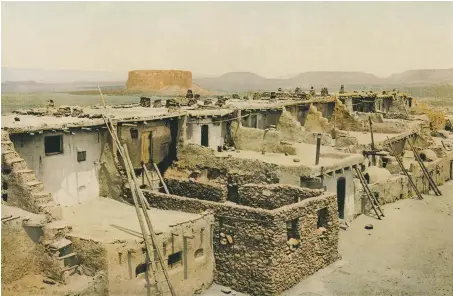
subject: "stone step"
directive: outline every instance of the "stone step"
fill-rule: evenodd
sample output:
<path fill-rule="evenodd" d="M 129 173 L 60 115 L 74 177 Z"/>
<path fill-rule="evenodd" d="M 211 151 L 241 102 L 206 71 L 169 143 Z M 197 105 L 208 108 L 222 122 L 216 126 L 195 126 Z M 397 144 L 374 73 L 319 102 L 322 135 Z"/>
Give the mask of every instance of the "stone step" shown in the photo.
<path fill-rule="evenodd" d="M 77 255 L 75 252 L 74 252 L 58 257 L 59 260 L 63 260 L 68 258 L 73 257 Z"/>
<path fill-rule="evenodd" d="M 51 240 L 59 238 L 65 237 L 66 234 L 72 231 L 72 227 L 66 224 L 67 223 L 63 220 L 57 220 L 52 222 L 45 225 L 43 229 L 44 235 L 44 239 L 47 240 Z"/>
<path fill-rule="evenodd" d="M 38 203 L 39 204 L 46 204 L 50 202 L 53 202 L 52 194 L 47 192 L 39 192 L 37 193 L 33 193 L 33 197 Z"/>
<path fill-rule="evenodd" d="M 25 183 L 29 189 L 32 194 L 33 194 L 45 191 L 44 190 L 44 186 L 42 182 L 36 180 L 32 181 Z"/>
<path fill-rule="evenodd" d="M 10 160 L 6 161 L 5 161 L 7 166 L 11 168 L 13 171 L 27 169 L 27 165 L 23 158 L 16 157 Z"/>
<path fill-rule="evenodd" d="M 2 141 L 10 141 L 9 134 L 9 133 L 3 130 L 2 129 L 1 140 Z"/>
<path fill-rule="evenodd" d="M 38 202 L 38 206 L 39 210 L 47 215 L 48 215 L 54 219 L 62 219 L 62 212 L 61 207 L 52 200 L 46 203 L 40 204 Z"/>
<path fill-rule="evenodd" d="M 43 244 L 54 250 L 59 250 L 66 247 L 71 245 L 72 243 L 73 242 L 64 237 L 62 237 L 57 239 L 44 241 Z"/>
<path fill-rule="evenodd" d="M 27 182 L 37 181 L 36 178 L 36 177 L 33 171 L 28 169 L 21 169 L 23 170 L 18 170 L 14 171 L 14 174 L 18 176 L 23 183 L 29 183 Z"/>
<path fill-rule="evenodd" d="M 79 267 L 79 265 L 72 265 L 74 266 L 70 266 L 65 268 L 61 270 L 62 273 L 65 272 L 73 270 Z"/>
<path fill-rule="evenodd" d="M 1 147 L 2 151 L 4 151 L 13 150 L 14 152 L 14 146 L 13 142 L 9 141 L 2 141 L 1 143 Z"/>

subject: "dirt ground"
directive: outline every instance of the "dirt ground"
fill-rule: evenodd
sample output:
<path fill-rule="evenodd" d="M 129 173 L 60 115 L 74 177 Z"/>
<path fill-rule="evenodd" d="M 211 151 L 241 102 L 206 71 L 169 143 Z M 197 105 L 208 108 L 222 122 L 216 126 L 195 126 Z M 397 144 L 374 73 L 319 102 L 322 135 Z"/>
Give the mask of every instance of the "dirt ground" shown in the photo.
<path fill-rule="evenodd" d="M 340 249 L 343 259 L 307 278 L 294 287 L 282 294 L 290 296 L 337 296 L 408 295 L 427 295 L 431 296 L 444 295 L 453 295 L 453 181 L 439 187 L 444 195 L 439 197 L 426 195 L 424 200 L 407 199 L 383 206 L 386 217 L 381 221 L 363 215 L 354 220 L 346 231 L 340 231 Z M 203 296 L 226 295 L 221 292 L 222 287 L 214 284 Z M 374 225 L 374 230 L 366 230 L 364 226 L 370 223 Z M 235 292 L 229 294 L 243 295 Z"/>

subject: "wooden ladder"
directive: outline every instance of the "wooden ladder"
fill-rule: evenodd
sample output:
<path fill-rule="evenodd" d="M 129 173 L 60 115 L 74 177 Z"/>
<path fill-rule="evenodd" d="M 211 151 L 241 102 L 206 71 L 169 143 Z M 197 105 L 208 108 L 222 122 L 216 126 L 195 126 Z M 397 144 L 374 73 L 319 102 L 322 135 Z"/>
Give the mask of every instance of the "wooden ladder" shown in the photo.
<path fill-rule="evenodd" d="M 163 188 L 166 194 L 169 194 L 169 191 L 167 186 L 163 178 L 157 165 L 154 162 L 153 165 L 154 171 L 155 171 L 158 177 L 158 179 L 154 179 L 150 177 L 149 172 L 145 164 L 143 162 L 142 165 L 142 173 L 146 178 L 152 189 L 153 190 L 158 190 L 162 188 Z M 159 181 L 162 186 L 154 187 L 154 181 Z"/>
<path fill-rule="evenodd" d="M 403 173 L 407 176 L 409 183 L 415 192 L 419 200 L 423 199 L 423 197 L 417 188 L 411 177 L 409 173 L 404 166 L 404 165 L 401 159 L 394 149 L 393 148 L 390 143 L 390 140 L 387 136 L 388 141 L 387 145 L 389 148 L 392 155 L 393 156 L 395 157 Z"/>
<path fill-rule="evenodd" d="M 125 165 L 126 172 L 128 181 L 134 202 L 134 205 L 139 222 L 146 249 L 147 263 L 146 269 L 147 271 L 149 266 L 154 276 L 154 285 L 156 290 L 153 294 L 161 296 L 165 293 L 170 292 L 172 296 L 176 296 L 176 293 L 170 279 L 166 264 L 164 261 L 156 235 L 148 213 L 146 209 L 149 208 L 149 204 L 144 196 L 134 171 L 132 163 L 130 159 L 126 144 L 121 146 L 116 130 L 109 116 L 102 115 L 110 134 L 118 147 L 118 151 Z M 159 265 L 166 279 L 162 281 L 159 278 Z M 149 282 L 146 286 L 147 290 L 147 295 L 152 295 L 152 293 L 150 289 L 152 285 Z M 158 261 L 150 262 L 154 251 L 156 251 Z M 104 107 L 106 108 L 105 102 L 99 86 L 98 87 Z M 165 282 L 169 290 L 163 290 L 161 284 Z M 148 227 L 147 231 L 143 219 L 144 218 Z M 148 276 L 146 281 L 149 281 Z"/>
<path fill-rule="evenodd" d="M 436 196 L 441 196 L 442 194 L 432 178 L 423 162 L 420 157 L 414 146 L 411 144 L 409 140 L 407 140 L 410 146 L 415 158 L 419 164 L 422 170 L 424 175 L 427 179 L 431 188 L 432 188 Z"/>
<path fill-rule="evenodd" d="M 377 216 L 380 221 L 382 217 L 385 217 L 383 212 L 378 201 L 374 196 L 371 191 L 361 171 L 358 165 L 357 165 L 355 166 L 354 166 L 356 173 L 364 189 L 364 191 L 367 196 L 369 201 L 370 201 L 371 205 Z"/>

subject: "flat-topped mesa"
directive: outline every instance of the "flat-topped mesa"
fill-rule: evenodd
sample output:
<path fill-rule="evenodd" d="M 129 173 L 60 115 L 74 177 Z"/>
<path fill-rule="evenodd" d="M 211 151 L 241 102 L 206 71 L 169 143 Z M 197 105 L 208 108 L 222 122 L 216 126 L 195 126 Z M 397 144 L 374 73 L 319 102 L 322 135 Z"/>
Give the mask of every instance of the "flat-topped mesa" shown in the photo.
<path fill-rule="evenodd" d="M 134 70 L 128 72 L 128 79 L 126 85 L 127 89 L 132 90 L 161 90 L 173 87 L 185 89 L 188 89 L 192 87 L 192 74 L 190 71 L 176 70 Z"/>

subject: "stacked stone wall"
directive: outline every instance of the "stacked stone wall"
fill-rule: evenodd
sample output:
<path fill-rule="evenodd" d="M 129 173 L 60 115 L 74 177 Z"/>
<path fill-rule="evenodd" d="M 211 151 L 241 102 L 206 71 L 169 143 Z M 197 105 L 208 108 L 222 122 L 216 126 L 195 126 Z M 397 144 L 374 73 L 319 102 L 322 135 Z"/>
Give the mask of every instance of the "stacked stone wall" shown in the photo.
<path fill-rule="evenodd" d="M 153 207 L 170 210 L 178 210 L 183 209 L 187 212 L 199 213 L 208 210 L 213 210 L 215 218 L 213 242 L 216 264 L 215 282 L 252 295 L 276 295 L 296 284 L 303 278 L 339 259 L 338 248 L 338 225 L 336 199 L 335 195 L 327 193 L 270 211 L 230 203 L 225 204 L 172 195 L 168 195 L 144 190 L 145 196 Z M 297 232 L 300 237 L 301 244 L 295 251 L 291 251 L 287 243 L 287 220 L 299 219 Z M 319 209 L 326 209 L 327 216 L 325 230 L 319 233 L 317 225 L 317 214 Z M 290 190 L 293 201 L 298 190 Z"/>
<path fill-rule="evenodd" d="M 175 178 L 166 178 L 165 181 L 167 186 L 172 194 L 205 200 L 219 202 L 225 202 L 227 198 L 227 189 L 226 185 L 208 184 L 196 181 L 173 179 Z"/>
<path fill-rule="evenodd" d="M 277 184 L 265 185 L 247 184 L 240 187 L 238 191 L 239 195 L 238 203 L 246 206 L 250 206 L 256 208 L 261 208 L 271 210 L 287 205 L 293 204 L 305 199 L 321 195 L 324 190 L 316 190 L 290 185 L 283 185 Z"/>

